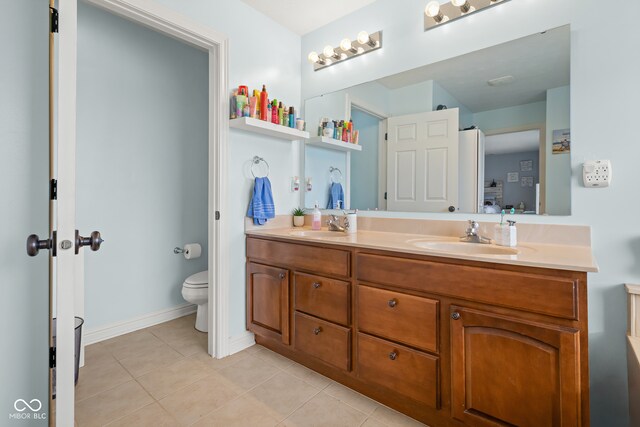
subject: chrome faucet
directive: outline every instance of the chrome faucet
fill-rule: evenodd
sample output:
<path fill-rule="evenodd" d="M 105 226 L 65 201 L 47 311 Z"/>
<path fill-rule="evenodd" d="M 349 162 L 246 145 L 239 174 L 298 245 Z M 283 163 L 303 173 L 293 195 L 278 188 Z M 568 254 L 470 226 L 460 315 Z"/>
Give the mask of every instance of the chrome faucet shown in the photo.
<path fill-rule="evenodd" d="M 342 225 L 340 224 L 340 220 L 338 216 L 336 215 L 330 215 L 330 217 L 327 221 L 327 223 L 329 231 L 344 232 L 346 231 L 346 228 Z"/>
<path fill-rule="evenodd" d="M 478 235 L 479 227 L 479 223 L 473 220 L 468 220 L 469 225 L 467 229 L 466 228 L 465 236 L 461 237 L 460 240 L 462 242 L 472 243 L 489 244 L 491 243 L 491 239 Z"/>

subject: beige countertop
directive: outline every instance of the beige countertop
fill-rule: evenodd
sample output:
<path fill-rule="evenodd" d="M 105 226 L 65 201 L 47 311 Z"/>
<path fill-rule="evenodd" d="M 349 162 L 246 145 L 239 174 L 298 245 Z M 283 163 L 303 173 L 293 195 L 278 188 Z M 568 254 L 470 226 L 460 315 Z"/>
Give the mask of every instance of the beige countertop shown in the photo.
<path fill-rule="evenodd" d="M 517 254 L 500 254 L 505 249 L 491 245 L 480 245 L 469 243 L 459 243 L 459 239 L 454 237 L 366 230 L 360 230 L 354 234 L 347 234 L 340 232 L 330 232 L 324 227 L 320 232 L 312 231 L 309 227 L 299 228 L 282 228 L 246 229 L 246 235 L 279 238 L 295 241 L 320 243 L 339 246 L 346 246 L 458 259 L 543 268 L 588 272 L 597 272 L 598 268 L 589 246 L 537 243 L 539 242 L 524 242 L 516 247 Z M 492 254 L 474 253 L 477 251 L 497 252 Z M 472 246 L 484 246 L 476 249 Z"/>

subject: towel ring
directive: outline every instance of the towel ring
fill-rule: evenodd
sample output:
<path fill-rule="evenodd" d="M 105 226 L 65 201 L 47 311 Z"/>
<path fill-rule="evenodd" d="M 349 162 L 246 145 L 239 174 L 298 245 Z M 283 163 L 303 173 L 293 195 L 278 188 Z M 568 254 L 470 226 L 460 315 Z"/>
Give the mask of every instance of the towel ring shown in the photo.
<path fill-rule="evenodd" d="M 332 183 L 336 183 L 342 181 L 343 176 L 341 171 L 337 168 L 332 166 L 329 168 L 330 174 L 330 178 L 332 182 Z M 335 175 L 334 172 L 338 172 Z"/>
<path fill-rule="evenodd" d="M 268 162 L 262 158 L 257 156 L 254 156 L 252 162 L 251 168 L 251 172 L 254 178 L 256 178 L 256 174 L 254 172 L 254 166 L 260 164 L 260 162 L 262 162 L 266 165 L 267 169 L 267 173 L 263 176 L 263 178 L 268 176 L 269 174 L 270 168 Z"/>

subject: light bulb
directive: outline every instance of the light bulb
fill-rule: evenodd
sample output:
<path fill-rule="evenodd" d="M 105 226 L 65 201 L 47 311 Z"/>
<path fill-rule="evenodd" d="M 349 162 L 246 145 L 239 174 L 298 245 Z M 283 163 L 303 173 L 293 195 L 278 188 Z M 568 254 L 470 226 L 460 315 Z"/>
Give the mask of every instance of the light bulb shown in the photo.
<path fill-rule="evenodd" d="M 347 38 L 346 38 L 341 41 L 340 46 L 341 49 L 346 52 L 347 51 L 351 50 L 351 40 Z"/>
<path fill-rule="evenodd" d="M 308 57 L 308 61 L 311 63 L 317 63 L 319 59 L 317 52 L 313 51 L 309 53 Z"/>
<path fill-rule="evenodd" d="M 360 44 L 364 44 L 369 42 L 369 34 L 365 31 L 360 31 L 357 36 L 357 40 Z"/>
<path fill-rule="evenodd" d="M 432 0 L 426 5 L 425 9 L 425 13 L 427 17 L 433 18 L 439 15 L 440 11 L 440 3 L 436 0 Z"/>
<path fill-rule="evenodd" d="M 335 52 L 332 46 L 328 45 L 323 49 L 323 52 L 324 56 L 328 58 L 331 57 L 335 56 Z"/>
<path fill-rule="evenodd" d="M 460 8 L 461 12 L 464 14 L 470 11 L 471 7 L 470 3 L 466 0 L 451 0 L 452 5 L 453 5 Z"/>

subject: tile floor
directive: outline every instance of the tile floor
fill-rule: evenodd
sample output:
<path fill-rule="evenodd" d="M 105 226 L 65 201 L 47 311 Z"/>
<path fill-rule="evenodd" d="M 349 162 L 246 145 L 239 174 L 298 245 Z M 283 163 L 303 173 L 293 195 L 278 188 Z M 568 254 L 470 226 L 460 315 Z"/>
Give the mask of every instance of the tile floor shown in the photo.
<path fill-rule="evenodd" d="M 263 427 L 281 426 L 291 427 L 314 426 L 338 427 L 361 426 L 365 427 L 420 426 L 424 425 L 370 399 L 269 350 L 257 345 L 221 360 L 211 359 L 206 352 L 206 335 L 194 330 L 194 315 L 191 315 L 86 347 L 85 365 L 80 371 L 80 378 L 76 390 L 76 425 L 80 427 L 91 426 L 122 426 L 133 427 L 186 426 Z"/>

